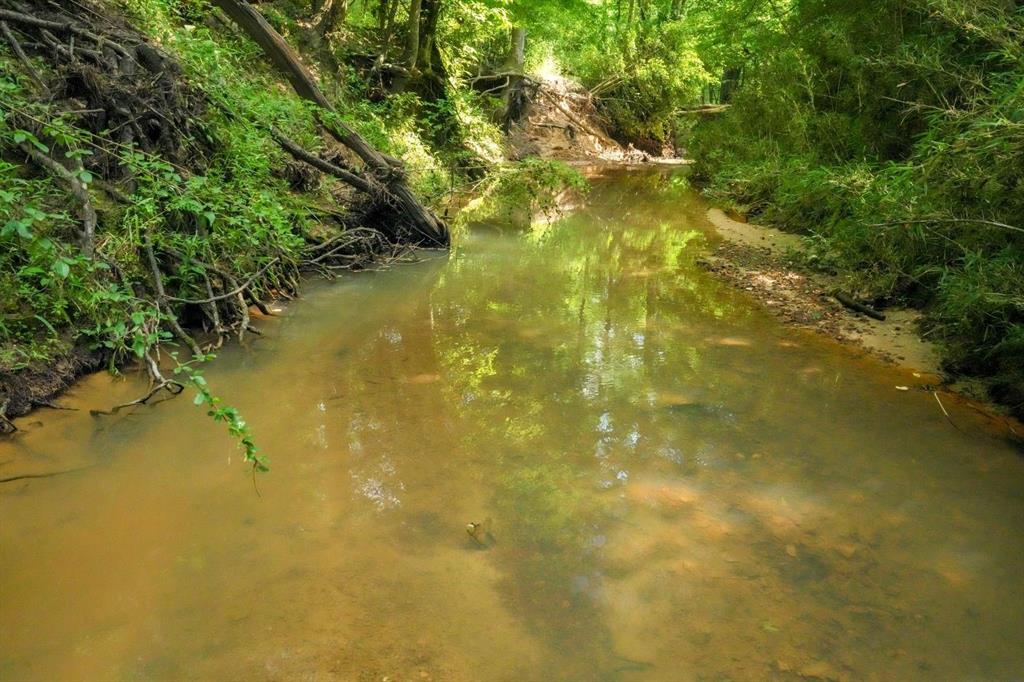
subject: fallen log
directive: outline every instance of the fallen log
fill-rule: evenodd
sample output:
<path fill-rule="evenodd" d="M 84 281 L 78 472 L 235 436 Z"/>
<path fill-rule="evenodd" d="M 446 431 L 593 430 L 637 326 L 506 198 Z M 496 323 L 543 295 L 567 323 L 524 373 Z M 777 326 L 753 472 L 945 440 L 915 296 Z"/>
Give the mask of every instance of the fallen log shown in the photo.
<path fill-rule="evenodd" d="M 708 104 L 690 108 L 679 109 L 674 112 L 677 115 L 687 115 L 710 116 L 722 113 L 728 110 L 731 105 L 725 104 Z"/>
<path fill-rule="evenodd" d="M 317 169 L 341 180 L 358 190 L 368 193 L 373 193 L 374 187 L 372 183 L 366 179 L 319 157 L 309 152 L 277 130 L 272 128 L 271 133 L 272 138 L 287 152 L 295 158 Z"/>
<path fill-rule="evenodd" d="M 298 95 L 318 105 L 321 109 L 317 116 L 319 121 L 331 136 L 358 156 L 366 166 L 369 187 L 362 190 L 374 195 L 374 199 L 392 207 L 399 218 L 407 221 L 408 227 L 415 234 L 410 241 L 429 246 L 448 246 L 450 239 L 447 226 L 415 197 L 400 169 L 400 162 L 378 151 L 355 131 L 334 116 L 336 111 L 288 44 L 257 10 L 243 0 L 213 0 L 213 4 L 217 6 L 251 38 L 257 43 L 274 66 L 282 72 Z"/>
<path fill-rule="evenodd" d="M 841 304 L 847 308 L 861 313 L 878 320 L 884 321 L 886 317 L 884 314 L 873 308 L 857 301 L 848 295 L 840 291 L 837 291 L 832 294 Z"/>

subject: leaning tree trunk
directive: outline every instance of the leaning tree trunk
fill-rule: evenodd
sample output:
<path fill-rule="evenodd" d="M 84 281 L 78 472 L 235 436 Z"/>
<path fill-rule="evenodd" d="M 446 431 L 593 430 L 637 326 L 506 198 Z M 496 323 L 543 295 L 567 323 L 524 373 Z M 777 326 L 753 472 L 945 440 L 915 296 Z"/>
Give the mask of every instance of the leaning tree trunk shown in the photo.
<path fill-rule="evenodd" d="M 449 233 L 446 225 L 417 199 L 407 184 L 400 162 L 379 152 L 355 131 L 333 116 L 328 122 L 321 117 L 321 123 L 336 140 L 356 154 L 363 162 L 369 175 L 375 201 L 384 203 L 394 208 L 400 219 L 408 222 L 408 227 L 414 234 L 409 236 L 411 242 L 434 246 L 448 246 Z M 335 111 L 295 53 L 279 33 L 269 25 L 260 13 L 243 0 L 212 0 L 219 7 L 257 43 L 276 68 L 283 72 L 298 95 L 315 103 L 327 111 Z"/>

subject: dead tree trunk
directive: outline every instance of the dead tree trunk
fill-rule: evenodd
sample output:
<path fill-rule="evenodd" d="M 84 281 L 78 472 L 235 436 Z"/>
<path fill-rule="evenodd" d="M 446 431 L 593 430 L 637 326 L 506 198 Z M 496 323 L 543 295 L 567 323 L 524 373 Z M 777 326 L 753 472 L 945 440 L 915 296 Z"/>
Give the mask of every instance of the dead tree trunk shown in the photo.
<path fill-rule="evenodd" d="M 394 209 L 397 218 L 406 222 L 410 234 L 402 235 L 396 228 L 394 236 L 403 236 L 410 242 L 432 246 L 448 246 L 449 233 L 446 225 L 417 199 L 407 184 L 400 162 L 379 152 L 356 132 L 335 117 L 319 118 L 325 129 L 339 142 L 358 156 L 362 161 L 373 189 L 374 201 L 383 203 Z M 259 45 L 267 57 L 286 77 L 298 95 L 315 103 L 328 112 L 335 112 L 334 108 L 324 95 L 291 48 L 279 33 L 267 23 L 260 13 L 243 0 L 212 0 L 220 8 Z M 365 191 L 364 187 L 356 187 L 361 191 Z"/>

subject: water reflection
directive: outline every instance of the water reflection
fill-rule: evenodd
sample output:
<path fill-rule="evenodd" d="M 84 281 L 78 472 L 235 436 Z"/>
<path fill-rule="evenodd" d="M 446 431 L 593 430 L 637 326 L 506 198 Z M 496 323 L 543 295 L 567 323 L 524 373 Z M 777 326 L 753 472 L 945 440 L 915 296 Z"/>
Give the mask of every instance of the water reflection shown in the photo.
<path fill-rule="evenodd" d="M 696 265 L 705 245 L 703 206 L 668 174 L 632 171 L 598 179 L 585 211 L 527 234 L 470 233 L 449 257 L 316 288 L 249 347 L 227 349 L 208 377 L 229 402 L 243 409 L 273 464 L 257 499 L 225 437 L 182 400 L 99 423 L 69 413 L 43 414 L 48 426 L 0 448 L 2 467 L 79 463 L 101 465 L 67 478 L 0 488 L 0 676 L 4 679 L 648 680 L 1013 678 L 1024 664 L 1024 499 L 1024 464 L 1009 448 L 957 413 L 963 431 L 952 430 L 927 395 L 890 390 L 907 379 L 808 336 L 779 328 L 742 295 L 709 280 Z M 102 406 L 138 388 L 96 377 L 68 398 L 77 406 Z M 494 537 L 480 544 L 465 527 L 487 519 Z"/>

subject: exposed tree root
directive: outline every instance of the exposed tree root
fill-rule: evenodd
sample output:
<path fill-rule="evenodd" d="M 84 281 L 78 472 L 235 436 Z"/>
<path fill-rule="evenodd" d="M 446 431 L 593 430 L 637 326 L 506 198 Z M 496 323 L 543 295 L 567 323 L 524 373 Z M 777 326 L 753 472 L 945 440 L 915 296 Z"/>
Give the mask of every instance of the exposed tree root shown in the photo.
<path fill-rule="evenodd" d="M 183 177 L 202 174 L 219 143 L 204 126 L 205 112 L 215 103 L 185 78 L 174 60 L 117 17 L 77 2 L 61 3 L 44 0 L 0 0 L 0 36 L 31 80 L 30 89 L 47 103 L 39 110 L 2 103 L 11 123 L 37 137 L 41 146 L 26 141 L 17 147 L 26 162 L 65 187 L 78 218 L 76 238 L 82 252 L 108 265 L 110 278 L 132 289 L 135 296 L 159 313 L 142 330 L 151 339 L 164 327 L 197 357 L 220 347 L 233 335 L 259 334 L 252 324 L 249 305 L 270 316 L 263 299 L 294 297 L 304 272 L 331 277 L 342 271 L 392 263 L 405 258 L 406 248 L 395 243 L 403 240 L 430 245 L 447 244 L 447 227 L 410 193 L 401 162 L 378 151 L 326 110 L 317 115 L 321 128 L 352 151 L 362 168 L 348 167 L 337 146 L 325 156 L 312 153 L 272 128 L 270 135 L 296 161 L 294 174 L 300 187 L 317 187 L 322 176 L 334 178 L 358 191 L 354 211 L 314 210 L 320 220 L 341 228 L 340 234 L 327 238 L 305 237 L 310 244 L 297 255 L 269 245 L 257 268 L 240 272 L 212 249 L 182 254 L 162 232 L 144 233 L 137 256 L 145 279 L 127 273 L 138 270 L 103 252 L 107 243 L 98 231 L 103 212 L 133 205 L 137 169 L 129 155 L 172 165 Z M 161 375 L 156 347 L 147 350 L 141 361 L 151 381 L 144 396 L 99 414 L 113 414 L 126 407 L 151 403 L 159 396 L 174 397 L 186 387 Z M 15 383 L 14 414 L 22 415 L 31 403 L 23 386 Z M 55 134 L 55 119 L 81 133 L 69 142 Z M 0 411 L 0 434 L 16 431 L 4 403 Z M 126 359 L 122 350 L 95 360 L 116 365 Z M 169 226 L 171 230 L 195 228 L 188 218 Z M 327 102 L 318 91 L 311 97 L 322 106 Z M 199 339 L 193 333 L 210 332 L 213 340 Z M 38 69 L 39 58 L 50 68 Z M 383 226 L 374 230 L 359 224 Z"/>
<path fill-rule="evenodd" d="M 10 29 L 6 21 L 0 21 L 0 31 L 17 57 L 45 97 L 50 97 L 49 89 L 23 50 L 19 42 Z"/>
<path fill-rule="evenodd" d="M 7 417 L 6 412 L 10 402 L 9 398 L 5 398 L 1 404 L 0 402 L 0 434 L 11 434 L 16 432 L 19 430 L 12 420 Z"/>
<path fill-rule="evenodd" d="M 91 257 L 94 252 L 94 240 L 98 217 L 91 200 L 87 184 L 81 178 L 81 173 L 84 169 L 80 157 L 69 159 L 73 166 L 72 171 L 50 156 L 30 144 L 23 143 L 19 146 L 32 160 L 66 184 L 79 206 L 79 216 L 81 220 L 82 226 L 78 236 L 80 247 L 85 254 Z"/>
<path fill-rule="evenodd" d="M 115 415 L 122 409 L 129 407 L 148 404 L 152 398 L 164 390 L 172 397 L 179 395 L 185 388 L 184 384 L 175 380 L 166 379 L 162 374 L 158 364 L 151 354 L 147 353 L 144 358 L 151 382 L 148 392 L 140 398 L 114 406 L 111 410 L 90 410 L 91 416 Z"/>

